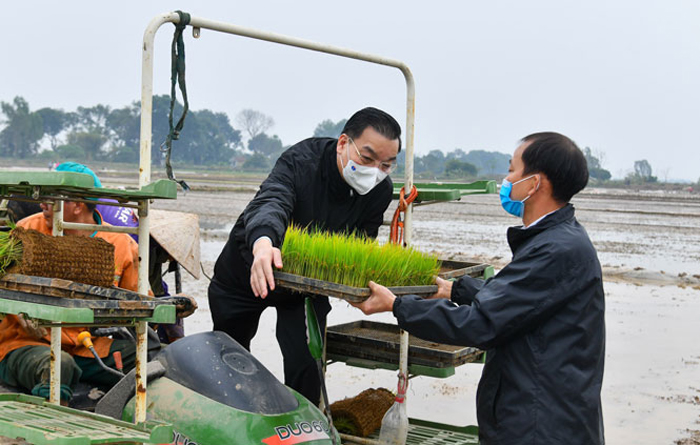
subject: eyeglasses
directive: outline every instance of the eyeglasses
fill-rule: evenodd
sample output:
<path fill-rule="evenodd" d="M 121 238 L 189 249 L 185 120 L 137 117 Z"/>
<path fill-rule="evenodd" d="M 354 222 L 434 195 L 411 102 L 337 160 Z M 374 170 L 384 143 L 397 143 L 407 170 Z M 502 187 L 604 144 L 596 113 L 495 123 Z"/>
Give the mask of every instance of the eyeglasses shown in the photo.
<path fill-rule="evenodd" d="M 375 167 L 388 174 L 392 173 L 396 169 L 397 165 L 396 161 L 390 162 L 377 160 L 367 155 L 361 153 L 357 146 L 352 138 L 348 136 L 348 139 L 352 144 L 355 149 L 360 161 L 359 164 L 364 166 Z"/>

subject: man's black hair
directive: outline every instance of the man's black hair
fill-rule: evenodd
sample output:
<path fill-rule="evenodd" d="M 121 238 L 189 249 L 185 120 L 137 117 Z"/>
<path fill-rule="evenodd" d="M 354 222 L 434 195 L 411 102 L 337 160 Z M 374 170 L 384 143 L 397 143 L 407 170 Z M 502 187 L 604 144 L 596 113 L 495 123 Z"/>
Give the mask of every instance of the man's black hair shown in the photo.
<path fill-rule="evenodd" d="M 86 207 L 90 212 L 94 212 L 98 203 L 96 202 L 84 202 L 84 203 Z"/>
<path fill-rule="evenodd" d="M 530 144 L 523 150 L 522 159 L 524 166 L 523 176 L 542 172 L 546 176 L 552 185 L 552 194 L 554 199 L 561 203 L 568 203 L 572 197 L 586 186 L 589 178 L 587 162 L 581 150 L 571 139 L 561 134 L 553 132 L 542 132 L 532 134 L 523 138 L 521 142 Z"/>
<path fill-rule="evenodd" d="M 354 139 L 359 138 L 367 127 L 371 127 L 380 134 L 390 140 L 398 140 L 399 144 L 398 152 L 401 152 L 401 127 L 395 119 L 387 113 L 374 107 L 367 107 L 356 112 L 346 123 L 342 131 L 345 134 Z"/>

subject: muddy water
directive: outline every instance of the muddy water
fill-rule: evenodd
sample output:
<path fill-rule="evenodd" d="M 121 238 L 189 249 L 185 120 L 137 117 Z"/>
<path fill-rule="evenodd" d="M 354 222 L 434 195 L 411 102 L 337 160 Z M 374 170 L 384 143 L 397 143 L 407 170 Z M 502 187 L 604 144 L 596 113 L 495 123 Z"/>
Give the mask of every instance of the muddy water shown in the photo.
<path fill-rule="evenodd" d="M 697 340 L 700 309 L 700 200 L 697 196 L 633 193 L 592 190 L 574 200 L 578 219 L 586 228 L 598 251 L 605 273 L 607 344 L 603 399 L 607 444 L 670 444 L 687 437 L 700 427 L 700 344 Z M 510 260 L 510 252 L 504 239 L 507 226 L 518 224 L 518 220 L 504 213 L 494 195 L 468 197 L 459 202 L 437 204 L 415 208 L 414 242 L 420 249 L 439 252 L 443 257 L 490 263 L 500 268 Z M 418 377 L 411 380 L 408 396 L 409 416 L 459 425 L 476 424 L 475 395 L 482 365 L 471 364 L 458 367 L 455 376 L 445 379 Z M 253 189 L 241 192 L 188 193 L 171 202 L 159 201 L 153 207 L 199 213 L 202 232 L 202 264 L 209 274 L 234 222 L 254 193 Z M 331 401 L 354 395 L 369 387 L 396 387 L 395 372 L 373 371 L 333 364 L 328 367 L 328 388 Z M 275 311 L 265 311 L 251 350 L 278 378 L 282 379 L 282 360 L 274 335 Z M 187 321 L 187 333 L 211 330 L 211 322 L 206 296 L 207 279 L 196 281 L 185 275 L 184 289 L 197 297 L 201 309 Z M 328 324 L 333 325 L 361 319 L 363 314 L 341 301 L 334 300 Z M 368 317 L 375 321 L 394 322 L 390 314 Z M 388 231 L 383 227 L 379 239 L 386 239 Z"/>

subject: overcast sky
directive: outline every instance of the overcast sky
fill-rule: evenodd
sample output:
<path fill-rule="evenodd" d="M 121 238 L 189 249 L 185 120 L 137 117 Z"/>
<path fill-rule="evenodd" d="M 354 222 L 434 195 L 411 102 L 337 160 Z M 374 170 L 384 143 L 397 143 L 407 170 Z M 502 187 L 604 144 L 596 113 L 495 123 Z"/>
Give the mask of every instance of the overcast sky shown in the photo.
<path fill-rule="evenodd" d="M 617 178 L 631 172 L 635 160 L 647 159 L 659 179 L 698 180 L 700 160 L 697 135 L 700 124 L 700 2 L 695 0 L 479 1 L 252 1 L 128 1 L 3 1 L 3 37 L 1 41 L 0 100 L 9 102 L 16 95 L 25 97 L 33 110 L 50 106 L 68 111 L 100 103 L 119 108 L 140 99 L 141 43 L 146 25 L 156 14 L 181 9 L 199 17 L 279 33 L 401 60 L 411 68 L 416 81 L 416 152 L 422 155 L 435 148 L 444 151 L 482 149 L 512 153 L 520 138 L 535 131 L 556 130 L 604 155 L 603 164 Z M 204 30 L 199 40 L 186 33 L 187 79 L 191 108 L 225 112 L 233 119 L 242 108 L 254 108 L 273 117 L 277 125 L 270 131 L 288 145 L 309 136 L 322 119 L 341 120 L 368 104 L 387 110 L 405 124 L 405 86 L 402 74 L 395 69 Z M 155 93 L 169 93 L 169 54 L 173 25 L 162 26 L 156 38 Z"/>

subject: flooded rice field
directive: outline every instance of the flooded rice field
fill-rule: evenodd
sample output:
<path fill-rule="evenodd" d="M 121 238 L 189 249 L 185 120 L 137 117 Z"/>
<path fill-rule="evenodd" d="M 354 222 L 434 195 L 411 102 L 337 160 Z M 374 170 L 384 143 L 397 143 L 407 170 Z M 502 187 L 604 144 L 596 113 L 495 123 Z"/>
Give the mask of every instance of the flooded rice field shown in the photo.
<path fill-rule="evenodd" d="M 575 199 L 576 217 L 586 228 L 597 249 L 605 274 L 607 343 L 603 398 L 607 444 L 694 444 L 700 440 L 700 344 L 698 340 L 700 313 L 700 197 L 694 195 L 613 191 L 592 189 Z M 506 228 L 519 221 L 503 212 L 495 195 L 465 197 L 461 201 L 416 207 L 414 214 L 414 245 L 423 250 L 439 253 L 440 257 L 492 264 L 498 268 L 507 264 L 511 255 L 505 239 Z M 476 424 L 475 396 L 482 365 L 468 364 L 457 368 L 454 376 L 443 379 L 416 377 L 411 380 L 408 395 L 408 410 L 411 417 L 458 425 Z M 202 237 L 202 264 L 209 275 L 234 222 L 254 194 L 254 187 L 235 191 L 217 192 L 190 192 L 171 202 L 159 201 L 153 205 L 157 208 L 199 213 Z M 354 395 L 369 387 L 396 388 L 396 372 L 355 368 L 338 363 L 327 366 L 328 390 L 331 401 Z M 275 311 L 265 311 L 251 350 L 278 378 L 282 379 L 282 359 L 274 335 Z M 188 333 L 211 330 L 211 321 L 206 296 L 207 278 L 195 281 L 185 274 L 184 290 L 197 298 L 201 309 L 185 322 Z M 333 300 L 329 326 L 363 319 L 362 313 L 340 300 Z M 389 313 L 366 317 L 375 321 L 394 322 Z M 387 238 L 388 230 L 385 226 L 380 233 L 380 241 Z M 384 217 L 389 220 L 396 203 Z"/>

